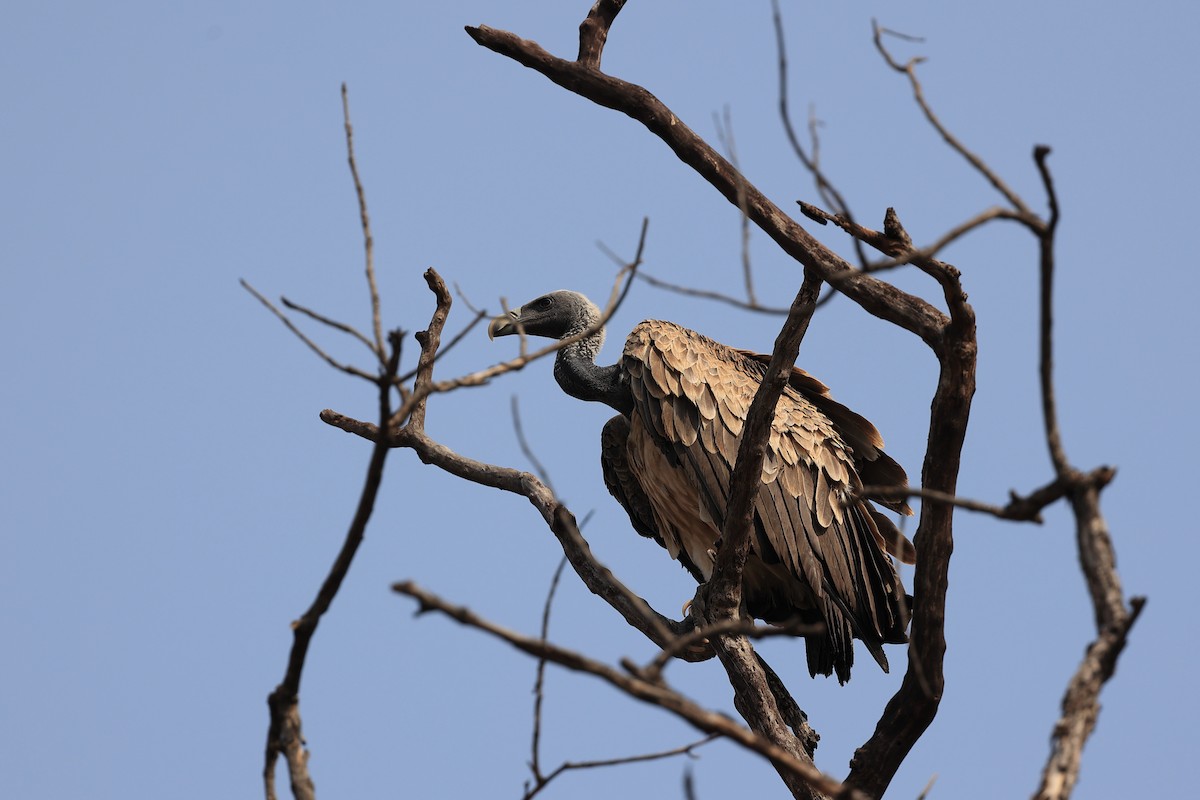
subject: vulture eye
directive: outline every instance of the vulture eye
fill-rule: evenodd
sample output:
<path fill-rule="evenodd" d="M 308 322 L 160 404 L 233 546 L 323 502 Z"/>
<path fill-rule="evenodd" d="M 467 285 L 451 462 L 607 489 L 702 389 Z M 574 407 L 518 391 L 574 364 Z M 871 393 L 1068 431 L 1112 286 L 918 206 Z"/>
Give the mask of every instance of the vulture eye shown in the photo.
<path fill-rule="evenodd" d="M 547 309 L 552 305 L 553 301 L 551 297 L 545 296 L 534 301 L 533 305 L 539 309 Z"/>

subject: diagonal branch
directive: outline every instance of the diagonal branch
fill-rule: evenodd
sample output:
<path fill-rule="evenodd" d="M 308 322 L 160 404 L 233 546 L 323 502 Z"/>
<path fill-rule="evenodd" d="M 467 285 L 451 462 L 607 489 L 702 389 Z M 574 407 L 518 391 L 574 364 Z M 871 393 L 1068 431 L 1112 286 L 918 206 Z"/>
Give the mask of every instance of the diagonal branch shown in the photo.
<path fill-rule="evenodd" d="M 374 353 L 376 349 L 370 340 L 353 326 L 332 319 L 309 308 L 293 302 L 286 297 L 280 297 L 281 303 L 290 310 L 297 311 L 313 320 L 347 334 L 358 340 Z"/>
<path fill-rule="evenodd" d="M 314 353 L 332 367 L 347 374 L 373 382 L 377 382 L 377 376 L 368 373 L 353 365 L 341 363 L 327 353 L 292 322 L 290 318 L 244 279 L 239 279 L 239 283 L 263 305 L 269 310 L 296 336 Z"/>
<path fill-rule="evenodd" d="M 360 498 L 341 548 L 311 605 L 292 625 L 293 641 L 284 678 L 268 698 L 270 721 L 267 739 L 264 770 L 264 781 L 267 800 L 275 799 L 274 775 L 277 758 L 282 754 L 288 764 L 293 794 L 298 800 L 312 800 L 315 791 L 307 769 L 308 755 L 304 745 L 299 710 L 299 689 L 308 649 L 321 618 L 330 607 L 346 576 L 363 537 L 376 501 L 389 448 L 382 440 L 373 448 Z M 392 352 L 385 364 L 385 373 L 379 379 L 379 418 L 384 424 L 390 416 L 391 379 L 395 376 L 400 356 L 400 340 L 398 334 L 392 336 Z"/>
<path fill-rule="evenodd" d="M 571 513 L 540 480 L 531 474 L 478 461 L 462 456 L 429 437 L 423 426 L 423 415 L 414 415 L 403 427 L 395 427 L 396 413 L 382 426 L 347 417 L 327 409 L 320 414 L 323 422 L 387 447 L 407 447 L 413 449 L 422 461 L 466 480 L 524 496 L 535 506 L 560 542 L 566 556 L 587 587 L 617 610 L 631 626 L 641 631 L 660 647 L 664 647 L 678 635 L 691 629 L 691 622 L 675 622 L 654 611 L 646 601 L 631 591 L 594 558 Z M 425 279 L 438 301 L 428 330 L 417 334 L 423 348 L 419 360 L 417 383 L 407 402 L 415 409 L 414 398 L 424 401 L 436 387 L 432 372 L 435 355 L 452 300 L 444 282 L 434 269 L 426 270 Z M 687 651 L 679 657 L 694 661 L 712 658 L 712 651 L 702 652 Z M 615 290 L 603 323 L 618 305 L 623 293 Z M 535 353 L 519 360 L 526 362 L 539 355 Z M 638 261 L 645 235 L 643 225 Z M 558 344 L 569 343 L 571 339 L 564 339 Z"/>
<path fill-rule="evenodd" d="M 776 341 L 771 360 L 749 409 L 739 445 L 715 565 L 709 581 L 698 589 L 693 613 L 707 624 L 739 619 L 742 597 L 742 575 L 749 549 L 753 515 L 753 501 L 760 486 L 762 467 L 777 403 L 788 380 L 819 295 L 821 280 L 808 270 Z M 735 694 L 735 706 L 754 731 L 809 765 L 812 759 L 797 731 L 789 728 L 780 712 L 779 699 L 769 685 L 765 669 L 744 635 L 728 633 L 712 637 L 718 657 L 726 670 Z M 796 798 L 818 798 L 822 790 L 808 780 L 797 780 L 797 776 L 774 761 L 773 765 Z"/>
<path fill-rule="evenodd" d="M 741 601 L 741 577 L 748 551 L 753 518 L 753 502 L 761 483 L 762 467 L 776 407 L 789 378 L 814 310 L 822 281 L 813 274 L 806 271 L 804 280 L 793 302 L 788 316 L 777 337 L 770 362 L 748 411 L 737 453 L 721 535 L 721 544 L 706 591 L 709 610 L 715 612 L 717 620 L 735 616 Z"/>
<path fill-rule="evenodd" d="M 477 43 L 535 70 L 557 84 L 600 105 L 617 110 L 640 122 L 669 146 L 681 160 L 717 189 L 731 203 L 738 206 L 739 186 L 744 187 L 746 211 L 752 221 L 793 258 L 860 304 L 867 312 L 909 330 L 934 347 L 947 320 L 941 312 L 926 301 L 852 268 L 846 261 L 822 244 L 781 210 L 651 93 L 640 86 L 606 75 L 578 63 L 553 56 L 536 43 L 502 30 L 482 26 L 465 29 Z"/>
<path fill-rule="evenodd" d="M 632 697 L 672 712 L 706 734 L 717 734 L 768 758 L 781 769 L 828 795 L 837 798 L 863 798 L 861 794 L 847 788 L 782 747 L 735 722 L 727 716 L 701 707 L 683 695 L 660 683 L 652 683 L 551 643 L 514 632 L 482 618 L 467 608 L 450 604 L 410 581 L 393 584 L 393 591 L 414 598 L 419 604 L 418 614 L 436 610 L 460 623 L 487 633 L 526 653 L 555 663 L 572 670 L 596 676 Z"/>

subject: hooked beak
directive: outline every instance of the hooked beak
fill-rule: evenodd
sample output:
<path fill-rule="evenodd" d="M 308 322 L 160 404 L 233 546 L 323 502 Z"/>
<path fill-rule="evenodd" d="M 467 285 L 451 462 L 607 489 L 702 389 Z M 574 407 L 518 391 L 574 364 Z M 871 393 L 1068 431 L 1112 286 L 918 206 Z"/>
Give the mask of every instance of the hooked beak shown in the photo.
<path fill-rule="evenodd" d="M 489 340 L 499 336 L 512 335 L 518 332 L 515 323 L 520 318 L 520 308 L 509 311 L 506 315 L 495 318 L 491 321 L 488 327 L 488 332 Z"/>

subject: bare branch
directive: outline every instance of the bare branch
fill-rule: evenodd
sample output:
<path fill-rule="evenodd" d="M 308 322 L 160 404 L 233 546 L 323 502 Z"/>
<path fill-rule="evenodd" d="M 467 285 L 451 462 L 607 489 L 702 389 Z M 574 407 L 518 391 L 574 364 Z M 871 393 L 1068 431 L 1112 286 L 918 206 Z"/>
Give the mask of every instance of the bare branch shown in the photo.
<path fill-rule="evenodd" d="M 632 592 L 595 559 L 569 511 L 562 506 L 547 487 L 531 474 L 480 462 L 460 455 L 430 438 L 420 424 L 411 423 L 399 428 L 394 427 L 395 413 L 385 427 L 353 419 L 327 409 L 321 413 L 321 419 L 331 425 L 387 447 L 410 447 L 424 461 L 466 480 L 524 496 L 537 508 L 560 542 L 568 559 L 587 587 L 617 610 L 629 623 L 661 647 L 678 635 L 691 629 L 691 622 L 675 622 L 655 612 L 643 599 Z M 421 370 L 413 396 L 417 395 L 424 380 L 429 380 L 440 329 L 449 310 L 449 294 L 437 273 L 429 269 L 425 277 L 439 301 L 430 330 L 419 335 L 422 343 Z M 713 657 L 711 651 L 704 653 L 689 652 L 679 656 L 691 660 L 702 660 Z"/>
<path fill-rule="evenodd" d="M 775 241 L 786 253 L 846 294 L 872 314 L 913 332 L 934 347 L 946 322 L 945 316 L 930 303 L 853 269 L 841 257 L 829 250 L 777 207 L 750 182 L 737 175 L 731 164 L 699 137 L 670 110 L 644 88 L 551 55 L 538 44 L 483 25 L 466 29 L 475 42 L 541 73 L 554 82 L 598 104 L 621 111 L 641 123 L 670 146 L 677 156 L 716 188 L 730 203 L 737 204 L 739 180 L 745 187 L 746 209 L 752 221 Z"/>
<path fill-rule="evenodd" d="M 648 227 L 648 219 L 644 219 L 634 260 L 624 265 L 617 275 L 610 298 L 597 323 L 592 327 L 575 335 L 558 340 L 532 353 L 522 353 L 515 358 L 469 374 L 445 381 L 432 381 L 432 360 L 435 356 L 430 355 L 429 371 L 430 379 L 426 381 L 418 380 L 411 394 L 394 414 L 389 427 L 395 427 L 431 394 L 448 392 L 463 387 L 483 386 L 497 376 L 522 369 L 528 364 L 589 336 L 604 327 L 619 308 L 627 295 L 642 260 Z M 445 310 L 449 309 L 450 297 L 443 284 L 446 299 Z M 436 276 L 436 271 L 428 270 L 426 274 L 432 273 Z"/>
<path fill-rule="evenodd" d="M 770 307 L 744 301 L 726 294 L 683 286 L 665 281 L 643 272 L 639 272 L 638 278 L 655 287 L 683 295 L 712 300 L 728 304 L 746 311 L 776 315 L 784 315 L 788 314 L 788 309 L 780 307 Z"/>
<path fill-rule="evenodd" d="M 951 313 L 949 319 L 929 303 L 854 269 L 784 214 L 750 183 L 745 181 L 746 208 L 750 218 L 788 254 L 871 313 L 920 336 L 937 354 L 941 369 L 931 408 L 929 442 L 921 483 L 928 488 L 954 494 L 975 378 L 975 321 L 954 268 L 929 260 L 916 264 L 939 280 Z M 916 537 L 918 556 L 914 593 L 919 599 L 914 611 L 908 670 L 900 690 L 890 701 L 876 732 L 860 750 L 848 781 L 872 795 L 881 795 L 901 761 L 935 715 L 943 683 L 944 613 L 949 557 L 952 550 L 952 506 L 930 503 L 924 505 Z M 539 72 L 554 82 L 601 105 L 621 111 L 645 126 L 732 203 L 737 203 L 739 180 L 732 166 L 645 89 L 552 56 L 537 44 L 491 27 L 467 28 L 476 42 Z M 735 687 L 741 680 L 753 685 L 756 676 L 737 671 L 753 660 L 745 639 L 732 638 L 718 651 Z M 765 701 L 759 708 L 768 723 L 779 716 Z M 904 231 L 894 219 L 884 230 L 893 239 Z M 738 708 L 745 714 L 754 714 L 742 695 Z M 788 782 L 799 797 L 804 788 Z"/>
<path fill-rule="evenodd" d="M 486 310 L 471 309 L 474 315 L 470 321 L 444 346 L 439 348 L 433 359 L 435 363 L 456 346 L 487 316 Z M 397 378 L 397 384 L 403 384 L 415 377 L 418 370 L 414 369 Z"/>
<path fill-rule="evenodd" d="M 360 213 L 360 217 L 364 240 L 365 264 L 365 274 L 369 289 L 375 345 L 374 350 L 381 365 L 385 360 L 385 347 L 381 319 L 380 299 L 376 281 L 373 259 L 373 241 L 364 189 L 358 172 L 353 145 L 353 131 L 351 123 L 347 86 L 343 82 L 341 89 L 348 162 L 353 179 Z"/>
<path fill-rule="evenodd" d="M 1018 213 L 998 207 L 993 207 L 984 211 L 952 228 L 932 243 L 919 249 L 912 249 L 905 254 L 889 260 L 869 263 L 865 269 L 870 272 L 878 272 L 909 264 L 922 259 L 932 259 L 943 249 L 965 235 L 994 220 L 1016 221 L 1029 227 L 1035 222 Z"/>
<path fill-rule="evenodd" d="M 352 336 L 364 344 L 374 354 L 376 349 L 369 339 L 354 327 L 347 324 L 334 320 L 311 309 L 291 301 L 285 296 L 281 296 L 280 300 L 285 307 L 303 314 L 309 318 Z"/>
<path fill-rule="evenodd" d="M 635 763 L 660 760 L 682 755 L 693 756 L 694 750 L 718 738 L 719 734 L 709 734 L 701 739 L 683 746 L 663 751 L 609 759 L 573 762 L 564 762 L 549 774 L 542 778 L 532 787 L 527 787 L 523 800 L 530 800 L 539 793 L 555 778 L 567 771 L 625 765 Z"/>
<path fill-rule="evenodd" d="M 1047 189 L 1052 215 L 1039 238 L 1040 270 L 1039 374 L 1045 437 L 1054 469 L 1060 477 L 1065 476 L 1071 469 L 1063 447 L 1057 415 L 1053 375 L 1053 311 L 1055 262 L 1054 255 L 1054 240 L 1058 218 L 1057 203 L 1053 188 L 1053 184 L 1046 161 L 1050 148 L 1040 147 L 1034 150 L 1034 157 Z"/>
<path fill-rule="evenodd" d="M 907 76 L 916 102 L 926 118 L 950 148 L 959 154 L 982 176 L 1020 213 L 1027 216 L 1032 216 L 1030 211 L 1019 196 L 977 155 L 971 151 L 945 127 L 926 100 L 921 83 L 916 74 L 916 67 L 923 62 L 924 58 L 914 58 L 902 65 L 894 59 L 883 43 L 882 38 L 885 34 L 911 41 L 922 41 L 914 37 L 909 37 L 879 26 L 876 21 L 872 19 L 873 39 L 877 49 L 890 67 Z"/>
<path fill-rule="evenodd" d="M 705 623 L 738 619 L 742 598 L 742 573 L 748 553 L 753 516 L 753 500 L 758 490 L 761 472 L 776 405 L 790 375 L 815 306 L 822 281 L 808 270 L 776 341 L 772 357 L 747 414 L 732 475 L 720 543 L 711 578 L 697 592 L 692 613 Z M 811 767 L 811 751 L 784 719 L 762 663 L 745 636 L 729 634 L 714 635 L 715 650 L 733 686 L 735 706 L 755 732 Z M 825 789 L 776 765 L 776 769 L 796 798 L 818 798 Z"/>
<path fill-rule="evenodd" d="M 625 5 L 626 0 L 597 0 L 580 26 L 580 45 L 577 59 L 581 66 L 599 71 L 602 54 L 609 30 L 616 17 Z"/>
<path fill-rule="evenodd" d="M 736 615 L 741 599 L 741 576 L 748 550 L 753 517 L 753 500 L 758 490 L 766 446 L 778 401 L 787 384 L 814 309 L 821 282 L 815 274 L 806 272 L 804 280 L 792 304 L 789 315 L 777 337 L 770 362 L 748 411 L 735 463 L 721 536 L 721 541 L 712 576 L 706 586 L 708 607 L 717 614 L 715 621 Z"/>
<path fill-rule="evenodd" d="M 1052 482 L 1023 497 L 1011 491 L 1009 503 L 1004 506 L 1000 506 L 966 498 L 959 497 L 938 491 L 913 487 L 883 486 L 866 485 L 855 493 L 855 497 L 903 500 L 915 497 L 949 504 L 969 510 L 988 514 L 1006 520 L 1031 522 L 1042 524 L 1043 520 L 1040 513 L 1043 509 L 1067 495 L 1070 484 L 1061 478 L 1055 478 Z M 1101 488 L 1109 483 L 1115 475 L 1115 469 L 1103 465 L 1084 476 L 1086 481 L 1097 488 Z"/>
<path fill-rule="evenodd" d="M 449 314 L 452 303 L 452 298 L 444 282 L 435 270 L 431 268 L 425 271 L 424 276 L 427 285 L 436 297 L 436 306 L 428 328 L 414 335 L 421 346 L 413 392 L 403 405 L 407 408 L 409 427 L 417 431 L 423 431 L 429 388 L 432 384 L 432 377 L 434 361 L 440 345 L 441 334 Z M 402 411 L 392 417 L 401 418 Z"/>
<path fill-rule="evenodd" d="M 542 716 L 541 712 L 544 698 L 544 679 L 546 658 L 539 658 L 537 662 L 534 690 L 533 724 L 531 738 L 531 758 L 530 767 L 539 788 L 550 780 L 543 776 L 540 767 L 540 744 Z M 552 604 L 563 570 L 567 563 L 565 555 L 560 561 L 553 574 L 543 609 L 540 638 L 543 642 L 548 641 L 549 622 Z M 527 791 L 526 797 L 533 796 Z"/>
<path fill-rule="evenodd" d="M 744 286 L 749 306 L 753 307 L 758 305 L 754 290 L 752 268 L 750 253 L 750 221 L 746 209 L 745 184 L 740 182 L 737 195 L 737 204 L 740 214 L 740 228 L 741 256 Z M 719 140 L 725 149 L 730 162 L 739 176 L 741 176 L 740 167 L 738 163 L 730 109 L 727 105 L 724 110 L 723 121 L 714 114 L 714 120 Z"/>
<path fill-rule="evenodd" d="M 1095 727 L 1099 709 L 1099 694 L 1116 669 L 1116 662 L 1145 603 L 1145 597 L 1134 597 L 1126 608 L 1110 533 L 1100 508 L 1100 491 L 1112 479 L 1113 471 L 1104 467 L 1085 475 L 1069 463 L 1061 437 L 1053 380 L 1053 298 L 1055 265 L 1054 248 L 1059 209 L 1053 181 L 1047 162 L 1049 147 L 1036 146 L 1033 155 L 1047 193 L 1050 216 L 1038 233 L 1040 276 L 1039 369 L 1044 428 L 1048 450 L 1058 479 L 1070 499 L 1076 520 L 1076 541 L 1081 566 L 1093 606 L 1097 635 L 1067 687 L 1062 704 L 1062 716 L 1055 726 L 1051 738 L 1051 750 L 1035 800 L 1064 800 L 1070 796 L 1080 772 L 1083 747 Z"/>
<path fill-rule="evenodd" d="M 514 430 L 522 453 L 530 462 L 538 476 L 551 492 L 557 494 L 547 471 L 530 446 L 525 436 L 521 418 L 518 397 L 514 394 L 511 398 L 511 413 Z"/>
<path fill-rule="evenodd" d="M 450 604 L 410 581 L 393 584 L 392 590 L 418 600 L 418 614 L 436 610 L 460 623 L 485 632 L 530 655 L 541 657 L 572 670 L 596 676 L 635 698 L 672 712 L 706 734 L 720 735 L 768 758 L 780 769 L 814 787 L 819 791 L 837 798 L 863 798 L 861 794 L 847 789 L 834 779 L 797 758 L 794 754 L 735 722 L 725 715 L 705 709 L 663 684 L 653 683 L 619 671 L 576 652 L 506 629 L 479 616 L 467 608 Z"/>
<path fill-rule="evenodd" d="M 1080 773 L 1083 747 L 1096 725 L 1100 708 L 1098 697 L 1104 685 L 1114 674 L 1117 660 L 1126 643 L 1129 632 L 1145 605 L 1146 597 L 1132 597 L 1131 609 L 1118 624 L 1104 630 L 1088 648 L 1084 658 L 1068 685 L 1062 703 L 1062 715 L 1055 725 L 1051 739 L 1052 749 L 1033 800 L 1066 800 L 1071 794 Z"/>
<path fill-rule="evenodd" d="M 314 794 L 313 785 L 307 769 L 307 758 L 299 715 L 299 687 L 308 649 L 319 622 L 331 605 L 345 579 L 358 548 L 362 541 L 377 498 L 388 450 L 386 441 L 379 441 L 373 448 L 359 501 L 341 548 L 310 607 L 292 624 L 293 641 L 284 678 L 269 696 L 270 721 L 265 752 L 264 781 L 266 796 L 270 800 L 274 798 L 274 771 L 278 755 L 282 754 L 288 763 L 293 793 L 297 800 L 312 800 Z M 385 364 L 385 373 L 379 380 L 379 419 L 383 425 L 390 417 L 391 380 L 395 375 L 400 356 L 400 342 L 398 334 L 392 336 L 392 352 Z"/>
<path fill-rule="evenodd" d="M 302 332 L 298 328 L 288 317 L 244 279 L 239 279 L 239 283 L 268 309 L 295 335 L 312 351 L 333 368 L 351 375 L 374 383 L 378 382 L 378 376 L 369 374 L 352 365 L 344 364 L 331 357 L 319 346 Z"/>
<path fill-rule="evenodd" d="M 788 96 L 788 65 L 786 51 L 786 40 L 778 0 L 772 0 L 772 16 L 776 40 L 779 86 L 779 111 L 782 123 L 789 142 L 797 158 L 813 178 L 819 195 L 824 203 L 852 221 L 853 216 L 847 202 L 821 169 L 818 156 L 819 140 L 816 129 L 815 115 L 809 114 L 809 129 L 812 146 L 811 158 L 805 151 L 800 142 L 791 118 Z M 866 254 L 859 241 L 855 240 L 854 244 L 860 268 L 866 268 Z"/>
<path fill-rule="evenodd" d="M 652 661 L 644 667 L 628 666 L 630 670 L 650 680 L 656 680 L 667 664 L 681 652 L 694 646 L 706 644 L 706 640 L 721 635 L 743 636 L 754 639 L 772 638 L 778 636 L 796 637 L 819 633 L 825 629 L 821 624 L 808 625 L 800 623 L 777 626 L 762 626 L 755 624 L 753 620 L 740 619 L 726 619 L 704 625 L 677 637 L 666 647 L 662 648 Z"/>

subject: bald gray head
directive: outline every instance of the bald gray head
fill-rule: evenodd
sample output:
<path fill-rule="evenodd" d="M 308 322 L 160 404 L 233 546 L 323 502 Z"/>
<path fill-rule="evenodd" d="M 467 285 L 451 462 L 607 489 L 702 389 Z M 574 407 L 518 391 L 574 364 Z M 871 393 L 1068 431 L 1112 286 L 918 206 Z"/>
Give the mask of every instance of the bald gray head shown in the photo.
<path fill-rule="evenodd" d="M 493 320 L 488 327 L 489 338 L 522 333 L 529 336 L 537 336 L 561 340 L 584 332 L 597 326 L 602 316 L 597 306 L 581 293 L 567 290 L 559 290 L 541 296 Z M 578 342 L 563 348 L 560 354 L 567 353 L 568 357 L 583 358 L 594 361 L 605 339 L 605 329 L 601 328 L 594 333 Z"/>
<path fill-rule="evenodd" d="M 488 333 L 491 338 L 519 333 L 561 340 L 594 329 L 600 322 L 602 315 L 598 307 L 582 294 L 567 290 L 561 290 L 540 296 L 490 323 Z M 555 379 L 567 394 L 585 400 L 602 402 L 627 415 L 632 411 L 633 402 L 626 377 L 618 364 L 607 367 L 596 366 L 595 360 L 605 339 L 605 329 L 601 328 L 577 342 L 564 346 L 557 354 L 554 367 Z"/>

